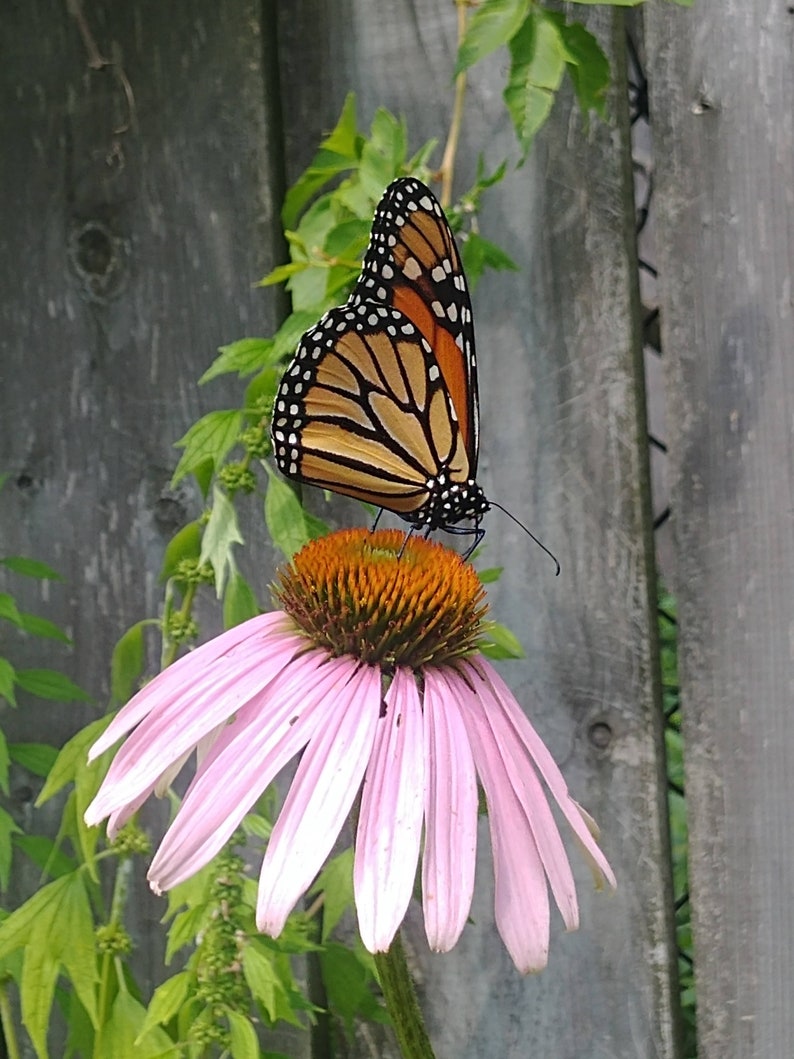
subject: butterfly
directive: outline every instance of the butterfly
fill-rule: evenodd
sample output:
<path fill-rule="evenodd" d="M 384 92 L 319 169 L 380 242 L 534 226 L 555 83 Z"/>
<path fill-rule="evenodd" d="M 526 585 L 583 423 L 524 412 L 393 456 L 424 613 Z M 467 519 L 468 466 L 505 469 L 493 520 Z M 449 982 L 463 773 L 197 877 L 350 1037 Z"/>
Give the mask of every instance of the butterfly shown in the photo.
<path fill-rule="evenodd" d="M 347 303 L 330 310 L 303 336 L 278 388 L 270 431 L 276 463 L 287 477 L 362 500 L 397 514 L 417 528 L 483 535 L 478 520 L 491 507 L 476 479 L 479 442 L 479 416 L 472 306 L 459 252 L 443 210 L 431 190 L 414 177 L 393 180 L 377 207 L 360 277 Z M 463 520 L 475 520 L 475 529 L 456 525 Z"/>

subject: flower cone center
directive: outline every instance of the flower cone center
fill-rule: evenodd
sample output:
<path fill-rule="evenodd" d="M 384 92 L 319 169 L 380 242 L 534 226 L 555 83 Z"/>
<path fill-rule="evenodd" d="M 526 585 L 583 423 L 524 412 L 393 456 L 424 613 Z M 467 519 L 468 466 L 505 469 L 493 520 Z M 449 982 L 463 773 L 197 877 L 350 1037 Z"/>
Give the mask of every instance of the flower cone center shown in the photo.
<path fill-rule="evenodd" d="M 308 543 L 279 574 L 275 592 L 278 602 L 315 644 L 329 650 L 334 656 L 351 655 L 368 663 L 417 668 L 424 665 L 449 663 L 476 650 L 481 622 L 487 610 L 483 588 L 472 566 L 446 546 L 394 530 L 370 531 L 359 529 L 341 531 Z"/>

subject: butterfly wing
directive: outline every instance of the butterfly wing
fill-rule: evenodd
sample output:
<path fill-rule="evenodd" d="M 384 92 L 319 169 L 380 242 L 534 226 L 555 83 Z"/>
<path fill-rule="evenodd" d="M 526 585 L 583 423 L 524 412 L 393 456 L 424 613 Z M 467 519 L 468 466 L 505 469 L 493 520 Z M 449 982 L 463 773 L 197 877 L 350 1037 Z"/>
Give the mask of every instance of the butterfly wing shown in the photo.
<path fill-rule="evenodd" d="M 414 324 L 429 345 L 453 404 L 472 477 L 476 475 L 479 441 L 478 400 L 473 320 L 469 292 L 456 243 L 440 205 L 430 190 L 416 178 L 399 178 L 389 185 L 375 212 L 370 241 L 364 260 L 361 276 L 351 302 L 379 302 L 396 309 Z"/>
<path fill-rule="evenodd" d="M 285 475 L 401 513 L 406 520 L 438 525 L 462 517 L 443 497 L 435 508 L 438 475 L 443 474 L 457 496 L 472 474 L 460 424 L 432 348 L 407 316 L 395 308 L 359 300 L 329 311 L 316 326 L 305 334 L 279 388 L 273 414 L 272 434 L 276 461 Z"/>

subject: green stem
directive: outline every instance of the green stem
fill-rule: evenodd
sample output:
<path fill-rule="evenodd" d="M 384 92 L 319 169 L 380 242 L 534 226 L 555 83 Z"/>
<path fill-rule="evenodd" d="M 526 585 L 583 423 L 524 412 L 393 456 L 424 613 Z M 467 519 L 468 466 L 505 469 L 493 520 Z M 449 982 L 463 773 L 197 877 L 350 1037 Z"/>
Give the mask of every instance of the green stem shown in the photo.
<path fill-rule="evenodd" d="M 20 1053 L 9 999 L 5 980 L 0 986 L 0 1018 L 8 1059 L 20 1059 Z"/>
<path fill-rule="evenodd" d="M 126 987 L 120 958 L 107 952 L 102 954 L 98 1006 L 98 1024 L 94 1039 L 94 1059 L 101 1059 L 105 1053 L 102 1046 L 102 1031 L 110 1016 L 110 996 L 111 974 L 115 972 L 120 990 Z M 116 873 L 111 901 L 110 922 L 121 922 L 128 898 L 130 877 L 132 870 L 132 858 L 125 856 L 119 862 Z"/>
<path fill-rule="evenodd" d="M 388 952 L 375 954 L 375 961 L 383 994 L 403 1059 L 434 1059 L 434 1054 L 425 1027 L 413 982 L 408 969 L 399 932 L 395 937 Z"/>

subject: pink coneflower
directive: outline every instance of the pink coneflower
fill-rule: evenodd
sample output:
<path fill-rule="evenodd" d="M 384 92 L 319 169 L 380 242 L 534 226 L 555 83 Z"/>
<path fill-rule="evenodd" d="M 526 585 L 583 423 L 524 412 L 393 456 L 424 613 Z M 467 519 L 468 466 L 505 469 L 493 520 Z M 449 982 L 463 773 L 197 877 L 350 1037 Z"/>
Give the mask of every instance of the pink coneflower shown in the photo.
<path fill-rule="evenodd" d="M 550 792 L 578 839 L 599 884 L 615 879 L 591 832 L 593 823 L 570 796 L 561 773 L 504 682 L 476 649 L 486 608 L 483 590 L 472 567 L 446 547 L 394 531 L 337 533 L 307 545 L 281 574 L 276 593 L 282 609 L 247 621 L 183 657 L 148 684 L 125 706 L 90 751 L 94 759 L 130 730 L 85 818 L 92 825 L 108 817 L 111 837 L 153 791 L 169 781 L 194 749 L 198 749 L 198 769 L 149 869 L 150 886 L 159 893 L 188 878 L 216 855 L 266 788 L 293 757 L 303 754 L 265 852 L 258 893 L 257 926 L 277 937 L 290 912 L 320 871 L 360 793 L 354 855 L 355 901 L 362 940 L 371 953 L 387 951 L 410 903 L 421 850 L 424 922 L 431 950 L 448 951 L 458 940 L 470 910 L 474 879 L 479 780 L 486 797 L 494 858 L 496 923 L 517 969 L 536 972 L 546 964 L 549 938 L 549 888 L 569 930 L 579 925 L 572 871 L 547 799 Z"/>

